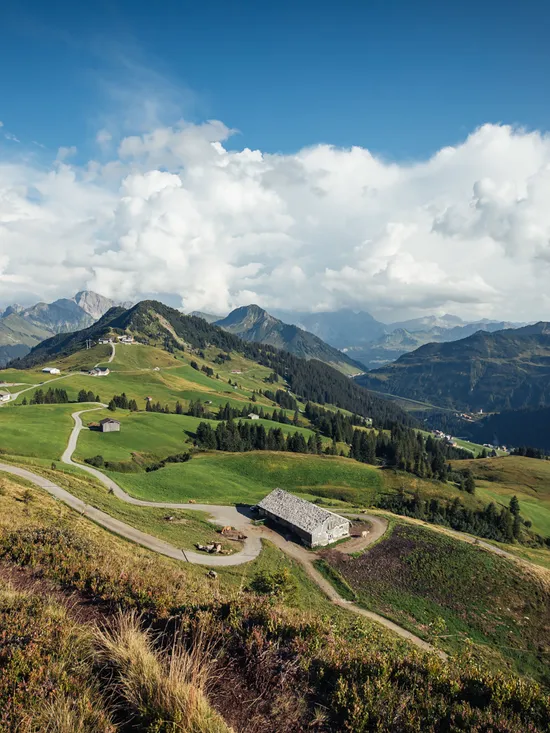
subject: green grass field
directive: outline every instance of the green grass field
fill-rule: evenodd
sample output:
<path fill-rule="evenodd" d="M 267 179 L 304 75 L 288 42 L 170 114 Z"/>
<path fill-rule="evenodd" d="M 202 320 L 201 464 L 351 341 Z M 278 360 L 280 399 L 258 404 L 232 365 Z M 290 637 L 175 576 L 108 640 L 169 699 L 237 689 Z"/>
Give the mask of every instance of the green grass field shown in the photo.
<path fill-rule="evenodd" d="M 498 505 L 508 506 L 511 496 L 516 495 L 519 501 L 522 516 L 532 522 L 534 530 L 546 537 L 550 537 L 550 461 L 546 461 L 516 456 L 506 456 L 490 459 L 479 459 L 466 462 L 453 462 L 456 467 L 470 467 L 477 483 L 476 496 L 485 503 L 493 501 Z"/>
<path fill-rule="evenodd" d="M 75 405 L 66 404 L 62 405 L 29 405 L 24 407 L 9 405 L 0 408 L 0 451 L 9 454 L 58 460 L 66 447 L 69 435 L 74 424 L 70 414 L 76 409 Z"/>
<path fill-rule="evenodd" d="M 110 473 L 112 477 L 131 494 L 139 498 L 150 500 L 182 502 L 192 499 L 207 503 L 255 503 L 277 486 L 299 494 L 330 499 L 347 501 L 354 505 L 367 505 L 382 487 L 382 473 L 373 467 L 336 457 L 264 452 L 252 452 L 242 454 L 220 453 L 199 454 L 187 463 L 169 465 L 162 469 L 149 473 Z"/>
<path fill-rule="evenodd" d="M 108 461 L 129 461 L 133 452 L 156 458 L 164 458 L 169 455 L 187 450 L 199 424 L 205 420 L 185 415 L 142 412 L 133 413 L 123 410 L 117 410 L 114 414 L 107 410 L 99 410 L 83 415 L 84 425 L 95 422 L 105 417 L 116 417 L 121 423 L 121 431 L 114 433 L 103 433 L 91 430 L 82 431 L 79 440 L 76 455 L 80 460 L 100 454 Z M 280 427 L 284 434 L 302 433 L 307 440 L 314 433 L 310 430 L 290 425 L 284 425 L 267 420 L 258 420 L 253 424 L 262 424 L 266 430 Z M 212 420 L 208 421 L 215 430 L 218 422 Z"/>
<path fill-rule="evenodd" d="M 325 556 L 329 564 L 340 573 L 355 592 L 361 605 L 384 615 L 451 651 L 466 652 L 469 647 L 468 639 L 473 640 L 476 655 L 485 663 L 512 666 L 521 674 L 531 675 L 549 684 L 550 674 L 548 659 L 550 652 L 550 582 L 547 576 L 532 573 L 511 561 L 434 531 L 414 525 L 396 522 L 390 534 L 360 556 L 352 558 L 330 550 Z"/>

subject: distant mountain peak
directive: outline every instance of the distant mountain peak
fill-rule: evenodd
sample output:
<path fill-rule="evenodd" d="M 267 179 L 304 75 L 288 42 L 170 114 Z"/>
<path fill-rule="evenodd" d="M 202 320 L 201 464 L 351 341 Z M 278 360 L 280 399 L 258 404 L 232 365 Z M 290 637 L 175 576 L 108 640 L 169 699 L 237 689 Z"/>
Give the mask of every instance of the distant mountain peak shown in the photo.
<path fill-rule="evenodd" d="M 201 318 L 207 322 L 211 324 L 223 319 L 223 316 L 217 314 L 213 314 L 208 312 L 198 311 L 193 311 L 188 315 L 195 317 Z"/>
<path fill-rule="evenodd" d="M 0 347 L 11 347 L 9 352 L 4 348 L 0 358 L 0 367 L 5 366 L 11 355 L 22 356 L 38 343 L 56 334 L 74 332 L 90 326 L 116 305 L 112 300 L 92 291 L 83 290 L 78 292 L 71 298 L 60 298 L 51 303 L 40 302 L 25 308 L 16 304 L 8 306 L 0 318 Z"/>
<path fill-rule="evenodd" d="M 256 304 L 251 304 L 234 309 L 227 317 L 216 322 L 217 326 L 247 341 L 267 344 L 289 352 L 297 356 L 308 359 L 316 359 L 335 366 L 348 373 L 364 371 L 364 367 L 342 352 L 326 343 L 317 336 L 297 326 L 285 323 L 272 315 Z"/>
<path fill-rule="evenodd" d="M 78 306 L 95 320 L 99 319 L 109 308 L 115 305 L 114 301 L 92 291 L 85 290 L 77 292 L 73 299 Z"/>

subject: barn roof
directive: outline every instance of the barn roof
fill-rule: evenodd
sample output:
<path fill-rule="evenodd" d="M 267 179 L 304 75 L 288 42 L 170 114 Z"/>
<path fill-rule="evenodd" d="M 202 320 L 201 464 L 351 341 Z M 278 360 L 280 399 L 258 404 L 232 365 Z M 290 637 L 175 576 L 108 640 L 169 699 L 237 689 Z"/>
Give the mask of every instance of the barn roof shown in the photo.
<path fill-rule="evenodd" d="M 312 532 L 330 518 L 336 518 L 344 522 L 349 521 L 339 515 L 322 508 L 308 501 L 295 496 L 277 487 L 259 503 L 258 507 L 264 510 L 306 532 Z"/>
<path fill-rule="evenodd" d="M 120 421 L 117 420 L 112 418 L 105 418 L 101 420 L 100 420 L 99 424 L 101 425 L 111 423 L 120 425 Z"/>

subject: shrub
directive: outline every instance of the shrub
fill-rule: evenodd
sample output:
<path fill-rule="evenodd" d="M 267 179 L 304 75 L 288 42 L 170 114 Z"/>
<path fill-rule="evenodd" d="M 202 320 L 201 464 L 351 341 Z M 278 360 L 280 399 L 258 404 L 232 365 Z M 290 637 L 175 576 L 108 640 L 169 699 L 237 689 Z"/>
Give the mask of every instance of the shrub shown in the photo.
<path fill-rule="evenodd" d="M 102 455 L 96 455 L 96 456 L 84 459 L 86 463 L 90 465 L 95 467 L 100 468 L 105 466 L 105 461 Z"/>
<path fill-rule="evenodd" d="M 287 597 L 293 594 L 296 590 L 296 584 L 287 567 L 279 571 L 275 571 L 271 572 L 266 570 L 261 571 L 254 576 L 250 584 L 250 589 L 259 594 L 277 597 Z"/>

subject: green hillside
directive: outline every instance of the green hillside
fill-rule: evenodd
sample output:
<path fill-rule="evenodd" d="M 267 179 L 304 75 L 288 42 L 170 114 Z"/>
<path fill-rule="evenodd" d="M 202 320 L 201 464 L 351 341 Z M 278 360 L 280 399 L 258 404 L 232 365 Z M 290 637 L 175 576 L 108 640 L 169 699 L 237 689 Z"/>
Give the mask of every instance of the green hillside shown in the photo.
<path fill-rule="evenodd" d="M 160 470 L 149 473 L 110 473 L 131 495 L 148 500 L 184 502 L 193 499 L 200 503 L 241 503 L 254 504 L 278 486 L 313 499 L 320 498 L 338 502 L 348 502 L 352 505 L 369 505 L 383 484 L 383 479 L 379 471 L 373 467 L 332 456 L 314 456 L 263 451 L 243 454 L 217 453 L 199 454 L 185 464 L 170 464 Z"/>
<path fill-rule="evenodd" d="M 410 730 L 434 733 L 452 729 L 448 721 L 457 721 L 456 730 L 544 733 L 549 728 L 550 714 L 547 691 L 530 680 L 502 670 L 512 654 L 499 656 L 486 646 L 490 664 L 468 653 L 447 662 L 432 654 L 421 654 L 377 623 L 332 605 L 300 564 L 268 544 L 258 560 L 237 568 L 220 568 L 214 579 L 203 568 L 163 558 L 117 538 L 37 490 L 29 501 L 25 482 L 0 476 L 0 636 L 2 640 L 2 674 L 0 688 L 0 714 L 3 728 L 28 733 L 38 730 L 91 733 L 124 733 L 128 719 L 135 730 L 176 730 L 184 718 L 188 730 L 230 733 L 219 713 L 234 730 L 249 731 L 250 706 L 234 703 L 235 690 L 246 700 L 254 700 L 254 727 L 268 733 L 293 733 L 306 730 L 365 731 L 364 721 L 375 721 L 379 733 Z M 289 592 L 269 597 L 254 589 L 267 572 L 285 580 Z M 521 641 L 529 645 L 537 626 L 521 628 Z M 538 673 L 530 651 L 523 666 Z M 534 585 L 525 582 L 520 589 L 530 592 Z M 99 627 L 104 629 L 100 637 L 89 630 Z M 407 592 L 419 593 L 416 585 Z"/>
<path fill-rule="evenodd" d="M 471 650 L 477 658 L 498 666 L 502 661 L 520 673 L 535 676 L 550 686 L 550 668 L 547 663 L 550 652 L 550 579 L 547 575 L 535 574 L 511 561 L 454 539 L 417 526 L 397 523 L 390 534 L 362 555 L 353 557 L 332 551 L 326 552 L 326 561 L 342 575 L 365 607 L 384 614 L 428 639 L 437 640 L 443 648 L 464 653 Z"/>
<path fill-rule="evenodd" d="M 322 404 L 327 403 L 372 418 L 383 427 L 395 421 L 413 425 L 414 420 L 405 414 L 401 408 L 362 389 L 354 381 L 330 366 L 315 359 L 307 361 L 268 345 L 247 342 L 199 318 L 185 315 L 156 301 L 144 301 L 129 309 L 112 308 L 92 327 L 70 334 L 60 334 L 41 343 L 22 359 L 14 361 L 11 366 L 24 370 L 59 360 L 84 351 L 89 342 L 95 343 L 109 336 L 115 339 L 122 334 L 131 335 L 141 344 L 159 347 L 177 356 L 185 354 L 198 363 L 197 357 L 208 356 L 210 367 L 217 372 L 222 365 L 228 366 L 227 358 L 237 355 L 266 368 L 277 375 L 292 392 L 303 399 Z M 231 366 L 229 371 L 238 373 L 239 369 Z M 237 375 L 232 381 L 240 382 Z"/>
<path fill-rule="evenodd" d="M 483 502 L 493 501 L 498 505 L 508 505 L 513 495 L 519 499 L 522 515 L 532 522 L 534 529 L 545 537 L 550 537 L 550 461 L 534 459 L 518 456 L 507 456 L 491 459 L 482 459 L 460 462 L 460 467 L 466 466 L 472 470 L 477 485 L 476 494 Z M 458 463 L 453 464 L 458 467 Z"/>

